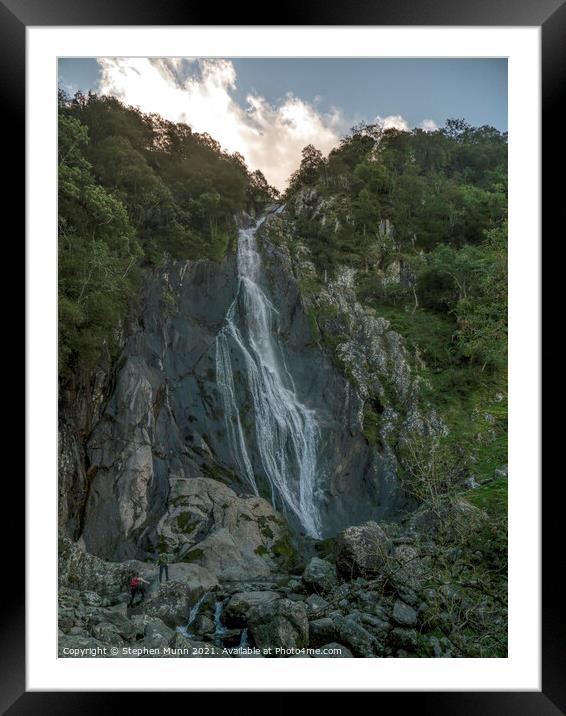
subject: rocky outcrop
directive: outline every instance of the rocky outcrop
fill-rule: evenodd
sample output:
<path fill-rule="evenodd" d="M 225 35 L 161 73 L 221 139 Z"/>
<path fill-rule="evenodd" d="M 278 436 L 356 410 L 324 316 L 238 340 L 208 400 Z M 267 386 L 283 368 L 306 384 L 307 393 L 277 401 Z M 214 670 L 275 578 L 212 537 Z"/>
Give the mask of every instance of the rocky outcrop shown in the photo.
<path fill-rule="evenodd" d="M 286 536 L 286 530 L 282 519 L 265 499 L 256 496 L 238 498 L 230 488 L 215 480 L 203 478 L 184 479 L 178 478 L 170 480 L 170 491 L 167 511 L 161 519 L 156 528 L 159 544 L 184 559 L 205 567 L 222 579 L 233 580 L 254 579 L 267 576 L 277 568 L 277 560 L 273 548 Z"/>
<path fill-rule="evenodd" d="M 58 430 L 58 524 L 60 532 L 71 539 L 77 539 L 81 533 L 83 511 L 88 492 L 88 481 L 85 464 L 84 444 L 73 427 L 64 420 L 60 420 Z"/>

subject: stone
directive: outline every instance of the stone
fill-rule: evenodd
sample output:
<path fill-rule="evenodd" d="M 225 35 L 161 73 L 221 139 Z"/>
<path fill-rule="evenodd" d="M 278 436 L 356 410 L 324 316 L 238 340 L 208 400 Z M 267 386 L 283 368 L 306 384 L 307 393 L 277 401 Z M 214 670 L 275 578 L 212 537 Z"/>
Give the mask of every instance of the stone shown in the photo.
<path fill-rule="evenodd" d="M 390 631 L 389 638 L 391 644 L 400 649 L 405 649 L 409 651 L 414 651 L 417 646 L 417 633 L 415 629 L 410 629 L 399 627 L 395 627 Z"/>
<path fill-rule="evenodd" d="M 378 649 L 378 643 L 375 637 L 369 631 L 359 624 L 355 618 L 349 616 L 335 620 L 336 630 L 341 643 L 344 643 L 353 653 L 356 657 L 371 657 L 375 656 Z"/>
<path fill-rule="evenodd" d="M 393 609 L 393 617 L 394 621 L 403 626 L 415 626 L 418 619 L 417 611 L 407 604 L 399 600 L 396 600 Z"/>
<path fill-rule="evenodd" d="M 118 628 L 113 624 L 106 622 L 101 622 L 94 624 L 91 628 L 91 634 L 96 640 L 112 646 L 120 647 L 124 646 L 124 641 L 118 632 Z"/>
<path fill-rule="evenodd" d="M 495 470 L 494 474 L 496 478 L 508 478 L 508 466 L 509 465 L 505 464 Z"/>
<path fill-rule="evenodd" d="M 309 643 L 311 647 L 317 647 L 332 641 L 336 638 L 336 629 L 333 620 L 327 617 L 322 618 L 309 621 Z"/>
<path fill-rule="evenodd" d="M 234 491 L 216 480 L 202 478 L 182 479 L 171 480 L 168 511 L 164 514 L 156 528 L 160 540 L 168 545 L 168 549 L 185 561 L 202 566 L 221 580 L 239 581 L 266 578 L 277 570 L 278 562 L 275 546 L 285 540 L 286 532 L 283 521 L 267 501 L 259 497 L 238 497 Z"/>
<path fill-rule="evenodd" d="M 275 601 L 256 606 L 249 615 L 249 630 L 256 645 L 261 648 L 271 647 L 292 648 L 300 648 L 308 646 L 309 634 L 309 625 L 305 606 L 299 602 L 295 602 L 285 599 L 280 599 Z"/>
<path fill-rule="evenodd" d="M 329 604 L 327 600 L 320 596 L 315 594 L 311 594 L 306 600 L 305 604 L 309 615 L 318 614 L 325 612 L 329 606 Z"/>
<path fill-rule="evenodd" d="M 142 615 L 160 618 L 168 627 L 173 627 L 185 625 L 188 620 L 190 591 L 185 583 L 170 580 L 160 586 L 158 592 L 153 596 L 145 600 L 131 609 L 131 614 Z"/>
<path fill-rule="evenodd" d="M 340 575 L 346 579 L 350 579 L 360 576 L 369 576 L 379 574 L 383 569 L 391 550 L 391 542 L 382 528 L 377 523 L 369 521 L 362 525 L 347 528 L 337 536 L 335 545 L 336 553 L 336 565 Z"/>
<path fill-rule="evenodd" d="M 387 635 L 391 627 L 390 623 L 385 619 L 380 618 L 372 614 L 362 613 L 360 616 L 360 621 L 364 627 L 368 629 L 376 637 L 381 640 Z"/>
<path fill-rule="evenodd" d="M 195 634 L 200 636 L 205 635 L 209 635 L 214 633 L 216 628 L 213 620 L 205 615 L 200 615 L 195 618 L 194 622 L 190 625 L 190 631 Z"/>
<path fill-rule="evenodd" d="M 314 556 L 307 565 L 302 575 L 302 579 L 308 591 L 320 594 L 324 594 L 330 591 L 337 583 L 337 576 L 335 566 L 326 560 Z"/>
<path fill-rule="evenodd" d="M 169 627 L 159 618 L 149 616 L 145 614 L 133 615 L 131 619 L 137 630 L 139 635 L 143 636 L 144 645 L 150 648 L 160 648 L 165 646 L 170 642 L 174 635 L 174 630 Z"/>
<path fill-rule="evenodd" d="M 280 598 L 277 593 L 270 591 L 256 591 L 252 592 L 240 592 L 231 596 L 223 610 L 221 617 L 222 623 L 230 627 L 245 627 L 248 621 L 249 615 L 252 609 L 260 605 L 272 603 Z"/>

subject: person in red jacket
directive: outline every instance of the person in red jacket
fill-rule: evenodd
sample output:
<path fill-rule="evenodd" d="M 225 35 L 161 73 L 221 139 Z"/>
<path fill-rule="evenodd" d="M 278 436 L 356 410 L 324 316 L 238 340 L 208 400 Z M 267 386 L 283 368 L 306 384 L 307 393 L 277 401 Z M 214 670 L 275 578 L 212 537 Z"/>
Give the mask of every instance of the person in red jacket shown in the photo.
<path fill-rule="evenodd" d="M 143 601 L 145 597 L 145 587 L 143 586 L 150 583 L 144 579 L 139 575 L 135 575 L 131 577 L 129 584 L 131 597 L 129 602 L 128 607 L 132 607 L 136 596 L 139 592 L 141 595 L 141 601 Z"/>

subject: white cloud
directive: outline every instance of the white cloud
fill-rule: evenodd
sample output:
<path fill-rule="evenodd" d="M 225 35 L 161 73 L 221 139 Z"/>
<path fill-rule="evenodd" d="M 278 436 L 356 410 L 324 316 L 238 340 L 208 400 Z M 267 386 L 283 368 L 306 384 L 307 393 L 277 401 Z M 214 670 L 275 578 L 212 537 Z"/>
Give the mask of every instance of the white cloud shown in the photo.
<path fill-rule="evenodd" d="M 374 119 L 374 123 L 380 125 L 384 130 L 391 129 L 396 129 L 400 131 L 410 131 L 409 125 L 406 119 L 399 114 L 397 115 L 389 115 L 385 117 L 378 116 Z"/>
<path fill-rule="evenodd" d="M 434 120 L 429 118 L 427 119 L 423 119 L 419 126 L 420 126 L 420 128 L 426 132 L 433 132 L 437 130 L 438 130 L 438 126 Z"/>
<path fill-rule="evenodd" d="M 228 151 L 241 153 L 252 170 L 261 169 L 270 183 L 282 189 L 300 161 L 301 149 L 310 142 L 326 154 L 337 144 L 346 123 L 338 110 L 325 114 L 318 112 L 313 105 L 289 93 L 276 107 L 262 97 L 254 94 L 247 95 L 245 109 L 230 94 L 236 87 L 236 71 L 231 61 L 218 59 L 188 60 L 184 58 L 152 59 L 148 58 L 102 58 L 97 61 L 102 69 L 98 91 L 103 94 L 115 95 L 127 104 L 139 107 L 142 111 L 159 113 L 171 121 L 188 123 L 196 132 L 207 132 Z"/>

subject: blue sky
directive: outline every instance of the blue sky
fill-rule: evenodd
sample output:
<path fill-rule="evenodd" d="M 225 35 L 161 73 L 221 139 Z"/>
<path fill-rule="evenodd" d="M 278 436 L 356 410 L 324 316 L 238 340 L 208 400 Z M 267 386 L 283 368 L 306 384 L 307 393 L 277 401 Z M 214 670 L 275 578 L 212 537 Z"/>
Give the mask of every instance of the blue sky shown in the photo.
<path fill-rule="evenodd" d="M 491 124 L 501 131 L 507 131 L 507 61 L 503 59 L 342 59 L 261 58 L 210 60 L 127 58 L 110 59 L 71 58 L 59 60 L 59 84 L 70 92 L 91 90 L 115 95 L 145 111 L 156 111 L 175 121 L 185 121 L 197 131 L 207 131 L 230 151 L 240 151 L 252 168 L 260 168 L 272 182 L 281 187 L 299 160 L 301 147 L 311 141 L 326 153 L 351 125 L 363 120 L 370 122 L 378 118 L 387 126 L 436 128 L 450 117 L 464 118 L 473 125 Z"/>

